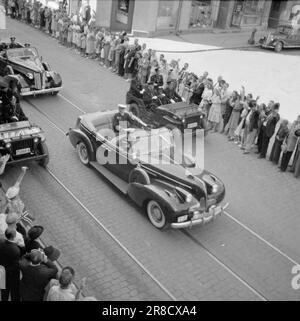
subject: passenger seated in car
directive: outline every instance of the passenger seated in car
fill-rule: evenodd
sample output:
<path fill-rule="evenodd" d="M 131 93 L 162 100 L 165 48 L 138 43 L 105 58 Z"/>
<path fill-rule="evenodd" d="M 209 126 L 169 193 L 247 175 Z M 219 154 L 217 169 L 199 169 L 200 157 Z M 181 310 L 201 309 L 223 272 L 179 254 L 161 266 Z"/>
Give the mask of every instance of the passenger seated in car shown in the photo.
<path fill-rule="evenodd" d="M 10 39 L 11 43 L 8 45 L 9 49 L 13 49 L 22 47 L 19 45 L 21 44 L 19 44 L 15 42 L 16 38 L 15 37 L 11 37 Z"/>
<path fill-rule="evenodd" d="M 119 112 L 114 115 L 113 120 L 113 129 L 115 132 L 119 132 L 124 128 L 122 128 L 120 123 L 125 122 L 125 124 L 127 124 L 126 128 L 130 128 L 133 123 L 133 120 L 129 113 L 126 111 L 127 107 L 127 105 L 119 104 L 118 106 Z"/>
<path fill-rule="evenodd" d="M 129 91 L 134 97 L 141 98 L 143 97 L 144 90 L 140 81 L 138 77 L 136 76 L 132 79 Z"/>
<path fill-rule="evenodd" d="M 19 98 L 14 95 L 12 90 L 11 89 L 7 89 L 7 90 L 2 96 L 2 102 L 1 111 L 2 117 L 1 121 L 4 123 L 8 122 L 24 121 L 29 119 L 25 116 L 25 115 L 20 105 L 20 103 Z"/>
<path fill-rule="evenodd" d="M 151 104 L 152 104 L 153 100 L 157 99 L 156 93 L 154 89 L 154 84 L 153 82 L 149 82 L 148 85 L 145 86 L 145 91 L 143 92 L 143 96 L 142 98 L 144 103 L 147 108 L 150 108 Z"/>
<path fill-rule="evenodd" d="M 170 80 L 167 81 L 167 86 L 165 90 L 164 91 L 165 94 L 169 99 L 171 103 L 182 102 L 182 98 L 177 94 L 176 89 L 176 83 L 174 81 Z"/>
<path fill-rule="evenodd" d="M 157 68 L 159 67 L 155 68 L 155 74 L 150 77 L 150 82 L 157 83 L 159 87 L 160 86 L 163 86 L 163 77 L 159 72 L 159 68 Z"/>
<path fill-rule="evenodd" d="M 158 86 L 156 90 L 157 91 L 157 95 L 158 99 L 157 100 L 157 104 L 162 105 L 170 104 L 171 102 L 171 101 L 165 94 L 163 90 L 163 87 L 162 86 Z"/>

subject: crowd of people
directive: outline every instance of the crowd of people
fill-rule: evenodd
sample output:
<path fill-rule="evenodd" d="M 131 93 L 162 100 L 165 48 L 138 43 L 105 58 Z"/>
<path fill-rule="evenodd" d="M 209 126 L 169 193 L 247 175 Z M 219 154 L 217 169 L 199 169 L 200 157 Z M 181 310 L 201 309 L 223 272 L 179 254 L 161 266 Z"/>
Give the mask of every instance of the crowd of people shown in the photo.
<path fill-rule="evenodd" d="M 55 262 L 60 256 L 60 251 L 52 246 L 43 247 L 40 238 L 45 229 L 39 225 L 28 226 L 28 222 L 34 219 L 29 215 L 19 195 L 21 182 L 27 169 L 26 167 L 22 167 L 22 172 L 14 185 L 12 185 L 5 193 L 1 185 L 2 195 L 1 199 L 0 226 L 0 279 L 1 301 L 10 301 L 54 301 L 97 300 L 92 297 L 84 297 L 82 293 L 85 283 L 85 277 L 77 288 L 74 283 L 75 272 L 73 268 L 69 266 L 64 267 L 59 271 Z M 2 174 L 9 157 L 3 155 L 0 160 L 0 174 Z"/>

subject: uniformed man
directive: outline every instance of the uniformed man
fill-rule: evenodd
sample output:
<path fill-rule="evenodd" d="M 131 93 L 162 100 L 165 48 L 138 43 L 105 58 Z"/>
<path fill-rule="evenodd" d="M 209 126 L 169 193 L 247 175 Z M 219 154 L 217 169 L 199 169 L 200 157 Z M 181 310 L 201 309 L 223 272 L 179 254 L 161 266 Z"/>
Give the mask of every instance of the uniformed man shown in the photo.
<path fill-rule="evenodd" d="M 173 80 L 168 80 L 167 82 L 167 86 L 164 92 L 166 96 L 170 101 L 172 103 L 181 102 L 182 100 L 182 98 L 177 94 L 175 86 L 175 82 L 171 81 Z"/>
<path fill-rule="evenodd" d="M 154 97 L 154 100 L 157 99 L 156 93 L 154 89 L 154 83 L 150 81 L 145 87 L 145 92 L 144 90 L 142 98 L 144 103 L 146 107 L 150 108 L 152 102 Z"/>
<path fill-rule="evenodd" d="M 128 106 L 128 105 L 123 104 L 119 104 L 118 106 L 119 112 L 114 115 L 113 120 L 113 128 L 115 132 L 120 132 L 125 127 L 125 129 L 130 127 L 133 123 L 133 120 L 131 116 L 126 110 Z M 124 127 L 121 126 L 123 125 Z"/>
<path fill-rule="evenodd" d="M 138 77 L 136 75 L 131 81 L 131 83 L 129 91 L 134 97 L 141 98 L 143 97 L 143 94 L 145 90 L 142 87 L 142 85 Z"/>
<path fill-rule="evenodd" d="M 165 93 L 164 94 L 163 86 L 157 86 L 156 92 L 157 92 L 158 101 L 158 105 L 157 106 L 169 104 L 171 103 L 171 100 L 167 97 Z"/>
<path fill-rule="evenodd" d="M 163 78 L 161 74 L 159 72 L 159 68 L 157 68 L 159 67 L 155 68 L 155 74 L 150 77 L 150 82 L 152 82 L 158 84 L 158 86 L 163 86 Z"/>

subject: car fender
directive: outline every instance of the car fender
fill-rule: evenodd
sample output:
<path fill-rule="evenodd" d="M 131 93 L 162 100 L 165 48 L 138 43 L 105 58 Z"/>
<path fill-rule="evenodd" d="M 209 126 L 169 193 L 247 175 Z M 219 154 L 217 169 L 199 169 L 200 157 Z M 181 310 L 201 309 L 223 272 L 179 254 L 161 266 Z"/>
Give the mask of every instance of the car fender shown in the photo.
<path fill-rule="evenodd" d="M 91 142 L 87 135 L 79 129 L 75 128 L 76 129 L 70 129 L 68 133 L 68 134 L 70 141 L 74 148 L 76 148 L 77 144 L 81 141 L 83 141 L 86 145 L 88 149 L 90 157 L 91 160 L 95 160 L 95 151 Z"/>
<path fill-rule="evenodd" d="M 137 205 L 141 207 L 145 206 L 148 200 L 153 200 L 158 202 L 162 208 L 165 214 L 168 221 L 172 221 L 172 213 L 173 213 L 179 210 L 175 203 L 173 199 L 172 199 L 165 193 L 163 189 L 156 185 L 155 184 L 145 185 L 138 183 L 130 183 L 128 187 L 127 194 Z M 190 205 L 186 204 L 186 209 L 188 209 Z"/>
<path fill-rule="evenodd" d="M 60 87 L 62 84 L 62 79 L 59 73 L 58 73 L 54 71 L 51 70 L 47 72 L 50 74 L 50 75 L 52 79 L 53 83 L 54 86 L 56 87 Z"/>

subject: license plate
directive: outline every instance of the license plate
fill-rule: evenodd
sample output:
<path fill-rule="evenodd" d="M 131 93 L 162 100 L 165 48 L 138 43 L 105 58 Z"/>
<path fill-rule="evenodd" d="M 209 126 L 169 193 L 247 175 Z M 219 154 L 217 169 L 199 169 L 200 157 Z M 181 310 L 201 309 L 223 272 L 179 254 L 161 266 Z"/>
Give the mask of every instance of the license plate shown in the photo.
<path fill-rule="evenodd" d="M 196 122 L 192 123 L 191 123 L 187 125 L 187 128 L 194 128 L 198 126 L 198 123 Z"/>
<path fill-rule="evenodd" d="M 22 87 L 21 92 L 29 92 L 30 90 L 30 88 L 23 88 Z"/>
<path fill-rule="evenodd" d="M 27 154 L 31 152 L 31 149 L 29 148 L 26 148 L 22 149 L 16 150 L 16 154 L 17 156 L 20 155 Z"/>

